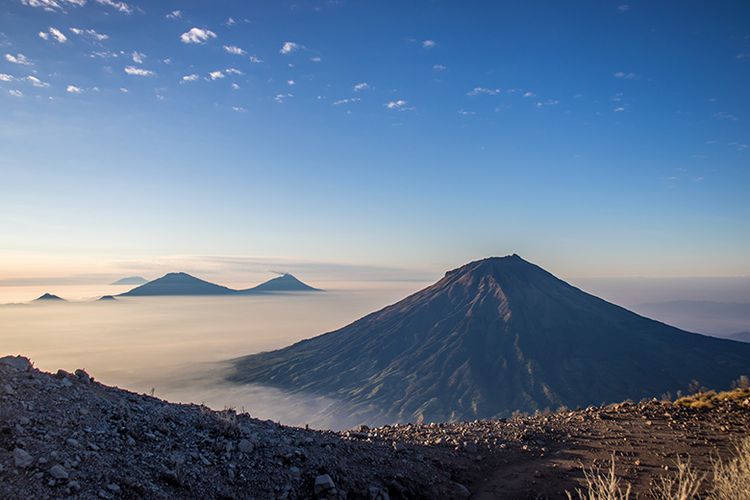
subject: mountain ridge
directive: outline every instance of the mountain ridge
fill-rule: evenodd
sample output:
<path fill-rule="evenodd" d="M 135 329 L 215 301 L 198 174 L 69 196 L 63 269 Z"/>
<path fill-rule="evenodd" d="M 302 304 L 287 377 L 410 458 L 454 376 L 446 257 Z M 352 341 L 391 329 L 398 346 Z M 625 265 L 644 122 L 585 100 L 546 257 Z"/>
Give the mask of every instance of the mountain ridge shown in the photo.
<path fill-rule="evenodd" d="M 320 290 L 307 285 L 288 273 L 262 283 L 254 287 L 246 289 L 234 289 L 204 280 L 183 272 L 170 272 L 163 276 L 123 293 L 117 296 L 176 296 L 199 295 L 247 295 L 280 292 L 311 292 Z"/>

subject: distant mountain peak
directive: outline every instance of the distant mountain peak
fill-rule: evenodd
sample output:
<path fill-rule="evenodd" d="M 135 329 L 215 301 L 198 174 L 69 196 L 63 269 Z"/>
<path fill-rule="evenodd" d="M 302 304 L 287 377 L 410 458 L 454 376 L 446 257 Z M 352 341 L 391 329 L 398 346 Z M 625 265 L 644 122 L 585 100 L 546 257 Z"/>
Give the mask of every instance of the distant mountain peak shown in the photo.
<path fill-rule="evenodd" d="M 110 284 L 113 285 L 139 285 L 144 284 L 149 281 L 140 276 L 128 276 L 120 279 Z"/>
<path fill-rule="evenodd" d="M 34 300 L 37 301 L 63 301 L 65 300 L 56 295 L 49 293 L 45 293 L 38 298 Z"/>
<path fill-rule="evenodd" d="M 125 296 L 160 296 L 183 295 L 227 295 L 236 293 L 235 290 L 200 279 L 184 272 L 170 272 L 160 278 L 150 281 L 127 292 L 120 295 Z"/>
<path fill-rule="evenodd" d="M 304 283 L 290 273 L 284 273 L 280 275 L 252 288 L 240 291 L 242 293 L 249 294 L 256 293 L 279 292 L 302 292 L 321 291 Z"/>

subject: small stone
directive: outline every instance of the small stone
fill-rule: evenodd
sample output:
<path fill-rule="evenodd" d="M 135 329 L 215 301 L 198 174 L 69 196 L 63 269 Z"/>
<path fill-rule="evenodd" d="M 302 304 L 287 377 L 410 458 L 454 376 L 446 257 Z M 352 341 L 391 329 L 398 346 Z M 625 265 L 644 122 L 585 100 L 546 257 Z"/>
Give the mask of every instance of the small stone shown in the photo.
<path fill-rule="evenodd" d="M 72 438 L 68 438 L 65 443 L 72 447 L 78 448 L 80 445 L 78 441 L 76 439 Z"/>
<path fill-rule="evenodd" d="M 50 468 L 49 472 L 55 479 L 62 480 L 68 479 L 68 473 L 62 466 L 58 464 Z"/>
<path fill-rule="evenodd" d="M 30 466 L 33 462 L 33 457 L 29 453 L 24 450 L 20 448 L 16 448 L 14 451 L 14 462 L 17 467 L 25 468 Z"/>
<path fill-rule="evenodd" d="M 31 369 L 32 365 L 29 359 L 25 357 L 21 356 L 5 356 L 0 359 L 0 365 L 9 366 L 17 370 L 26 372 Z"/>
<path fill-rule="evenodd" d="M 13 395 L 15 394 L 15 390 L 13 388 L 10 384 L 6 384 L 2 387 L 4 388 L 4 392 L 9 395 Z"/>
<path fill-rule="evenodd" d="M 322 494 L 331 490 L 335 490 L 335 485 L 331 477 L 327 474 L 323 474 L 316 477 L 314 485 L 314 491 L 316 495 Z"/>
<path fill-rule="evenodd" d="M 107 485 L 107 489 L 112 492 L 114 493 L 118 493 L 122 490 L 121 489 L 118 484 L 113 483 L 111 483 Z"/>
<path fill-rule="evenodd" d="M 93 380 L 90 376 L 85 370 L 81 369 L 77 369 L 75 372 L 76 377 L 83 382 L 87 384 L 90 384 Z"/>
<path fill-rule="evenodd" d="M 252 453 L 252 452 L 254 448 L 253 444 L 247 439 L 243 439 L 239 441 L 238 446 L 239 451 L 243 453 Z"/>
<path fill-rule="evenodd" d="M 69 387 L 73 385 L 73 383 L 67 378 L 63 378 L 61 381 L 61 386 L 64 387 Z"/>

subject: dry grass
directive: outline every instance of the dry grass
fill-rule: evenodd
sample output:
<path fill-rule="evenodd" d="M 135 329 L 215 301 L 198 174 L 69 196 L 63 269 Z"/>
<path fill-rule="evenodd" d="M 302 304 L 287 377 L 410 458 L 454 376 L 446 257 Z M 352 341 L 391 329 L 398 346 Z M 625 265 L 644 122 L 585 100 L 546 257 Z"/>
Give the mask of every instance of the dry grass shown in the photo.
<path fill-rule="evenodd" d="M 706 391 L 683 397 L 678 399 L 674 404 L 678 406 L 699 409 L 709 409 L 713 408 L 720 402 L 734 400 L 742 400 L 750 397 L 750 389 L 739 387 L 735 389 L 718 393 L 714 391 Z"/>
<path fill-rule="evenodd" d="M 577 500 L 627 500 L 630 498 L 631 486 L 627 483 L 623 489 L 620 479 L 616 477 L 615 464 L 615 457 L 613 453 L 610 466 L 605 472 L 600 469 L 584 469 L 584 476 L 587 484 L 585 492 L 580 489 L 576 489 Z M 573 500 L 574 496 L 570 492 L 566 491 L 567 499 Z"/>
<path fill-rule="evenodd" d="M 678 458 L 676 475 L 662 477 L 648 497 L 660 500 L 692 500 L 700 498 L 711 500 L 750 500 L 750 435 L 736 445 L 736 456 L 728 461 L 715 461 L 710 482 L 705 480 L 706 476 L 700 474 L 691 467 L 689 461 L 683 462 Z M 615 473 L 615 459 L 613 455 L 610 467 L 605 471 L 594 469 L 585 470 L 586 490 L 577 489 L 575 498 L 571 493 L 566 491 L 567 499 L 572 500 L 576 498 L 580 500 L 628 500 L 631 492 L 631 485 L 620 482 Z M 699 494 L 702 489 L 704 494 Z"/>
<path fill-rule="evenodd" d="M 714 463 L 712 487 L 710 498 L 715 500 L 724 499 L 731 499 L 746 500 L 750 499 L 750 437 L 745 437 L 736 447 L 736 456 L 732 459 L 726 462 L 718 461 Z"/>
<path fill-rule="evenodd" d="M 678 456 L 677 467 L 677 474 L 674 476 L 665 476 L 660 479 L 656 487 L 652 493 L 654 498 L 658 500 L 690 500 L 696 498 L 706 475 L 699 475 L 695 470 L 691 468 L 689 460 L 684 463 Z"/>

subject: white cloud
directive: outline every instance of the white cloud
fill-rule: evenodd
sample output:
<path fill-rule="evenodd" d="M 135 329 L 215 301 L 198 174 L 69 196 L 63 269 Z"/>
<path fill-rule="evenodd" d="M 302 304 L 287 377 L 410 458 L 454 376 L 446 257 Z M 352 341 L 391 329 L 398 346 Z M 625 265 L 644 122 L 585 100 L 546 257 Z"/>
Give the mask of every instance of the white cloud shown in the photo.
<path fill-rule="evenodd" d="M 355 98 L 350 98 L 340 99 L 331 103 L 334 105 L 340 105 L 354 103 L 358 102 L 362 99 L 358 98 L 354 97 Z"/>
<path fill-rule="evenodd" d="M 182 11 L 180 10 L 175 10 L 164 16 L 168 19 L 178 19 L 182 18 Z"/>
<path fill-rule="evenodd" d="M 46 88 L 50 86 L 49 83 L 44 82 L 32 75 L 30 75 L 22 79 L 30 83 L 35 87 L 40 88 Z"/>
<path fill-rule="evenodd" d="M 8 74 L 0 73 L 0 81 L 4 82 L 8 82 L 15 81 L 16 78 L 13 76 Z"/>
<path fill-rule="evenodd" d="M 462 109 L 461 108 L 458 112 L 459 115 L 464 116 L 472 116 L 476 114 L 474 111 L 469 111 Z"/>
<path fill-rule="evenodd" d="M 746 59 L 750 59 L 750 53 L 738 53 L 736 56 L 737 59 L 742 60 Z"/>
<path fill-rule="evenodd" d="M 133 62 L 139 64 L 143 64 L 143 61 L 146 56 L 144 53 L 141 53 L 137 51 L 133 51 L 131 55 Z"/>
<path fill-rule="evenodd" d="M 385 105 L 388 109 L 395 110 L 401 110 L 406 108 L 404 107 L 408 104 L 407 101 L 400 99 L 392 101 L 388 101 Z"/>
<path fill-rule="evenodd" d="M 181 80 L 183 82 L 193 82 L 198 80 L 200 75 L 196 74 L 190 74 L 182 77 Z"/>
<path fill-rule="evenodd" d="M 82 36 L 90 38 L 96 41 L 103 41 L 109 39 L 109 35 L 99 33 L 93 29 L 70 28 L 69 30 L 73 33 L 78 36 Z"/>
<path fill-rule="evenodd" d="M 239 113 L 244 113 L 247 111 L 244 107 L 238 106 L 234 106 L 233 105 L 232 110 Z"/>
<path fill-rule="evenodd" d="M 68 85 L 66 89 L 68 93 L 76 94 L 80 94 L 84 92 L 84 90 L 76 86 L 72 85 Z"/>
<path fill-rule="evenodd" d="M 478 96 L 476 95 L 484 94 L 493 96 L 498 95 L 501 91 L 501 89 L 495 89 L 480 87 L 476 87 L 467 93 L 468 96 Z"/>
<path fill-rule="evenodd" d="M 224 70 L 226 74 L 237 75 L 243 75 L 243 72 L 235 68 L 231 67 L 229 68 L 227 68 Z"/>
<path fill-rule="evenodd" d="M 286 98 L 289 97 L 293 97 L 293 94 L 289 93 L 284 94 L 280 93 L 273 97 L 275 101 L 280 104 L 283 104 Z"/>
<path fill-rule="evenodd" d="M 292 79 L 288 80 L 287 79 L 287 83 L 289 86 L 293 86 L 297 83 Z"/>
<path fill-rule="evenodd" d="M 530 97 L 534 97 L 536 95 L 533 92 L 529 91 L 527 91 L 521 96 L 526 98 Z"/>
<path fill-rule="evenodd" d="M 619 71 L 613 74 L 614 78 L 633 80 L 631 79 L 635 79 L 639 76 L 638 75 L 632 72 L 627 72 Z"/>
<path fill-rule="evenodd" d="M 94 0 L 99 4 L 111 7 L 115 9 L 120 12 L 128 14 L 132 14 L 133 10 L 128 4 L 122 1 L 108 0 Z"/>
<path fill-rule="evenodd" d="M 5 53 L 5 59 L 9 62 L 15 64 L 24 65 L 29 66 L 33 64 L 26 56 L 18 52 L 15 56 L 9 53 Z"/>
<path fill-rule="evenodd" d="M 361 91 L 369 89 L 369 84 L 365 82 L 361 82 L 354 85 L 353 88 L 354 91 Z"/>
<path fill-rule="evenodd" d="M 237 46 L 231 45 L 224 45 L 223 47 L 225 51 L 231 54 L 235 55 L 239 55 L 241 56 L 246 54 L 246 51 L 241 48 Z"/>
<path fill-rule="evenodd" d="M 424 40 L 422 43 L 422 47 L 428 49 L 434 48 L 436 46 L 436 42 L 428 39 L 429 40 Z"/>
<path fill-rule="evenodd" d="M 613 109 L 613 112 L 624 112 L 625 110 L 625 108 L 621 106 Z"/>
<path fill-rule="evenodd" d="M 41 8 L 48 11 L 59 11 L 65 13 L 65 7 L 70 5 L 79 7 L 86 4 L 86 0 L 21 0 L 22 4 L 30 7 Z"/>
<path fill-rule="evenodd" d="M 225 76 L 223 72 L 219 70 L 215 71 L 211 72 L 210 71 L 209 76 L 211 80 L 223 79 Z"/>
<path fill-rule="evenodd" d="M 315 56 L 310 58 L 310 61 L 317 63 L 321 62 L 322 60 L 322 58 L 318 56 Z"/>
<path fill-rule="evenodd" d="M 129 92 L 127 88 L 121 87 L 119 90 L 123 93 L 127 94 Z"/>
<path fill-rule="evenodd" d="M 224 24 L 225 26 L 230 27 L 236 24 L 236 21 L 231 17 L 230 16 Z"/>
<path fill-rule="evenodd" d="M 11 90 L 9 90 L 9 94 L 12 96 L 17 97 L 23 97 L 23 93 L 19 90 L 15 89 Z"/>
<path fill-rule="evenodd" d="M 232 89 L 235 90 L 239 90 L 240 88 L 240 86 L 236 83 L 232 83 L 231 86 Z"/>
<path fill-rule="evenodd" d="M 254 55 L 253 55 L 249 57 L 250 62 L 255 63 L 260 63 L 264 62 L 258 57 Z"/>
<path fill-rule="evenodd" d="M 552 99 L 548 99 L 545 101 L 538 101 L 534 104 L 537 108 L 541 108 L 546 106 L 550 106 L 559 104 L 559 100 Z"/>
<path fill-rule="evenodd" d="M 626 12 L 630 10 L 630 6 L 627 4 L 622 4 L 617 7 L 617 10 L 622 13 Z"/>
<path fill-rule="evenodd" d="M 52 27 L 50 27 L 48 31 L 51 36 L 59 43 L 63 43 L 67 42 L 67 38 L 59 29 Z"/>
<path fill-rule="evenodd" d="M 180 40 L 184 43 L 189 44 L 201 44 L 206 43 L 209 39 L 213 38 L 217 38 L 217 35 L 213 32 L 207 29 L 203 29 L 194 27 L 188 31 L 184 33 L 180 36 Z"/>
<path fill-rule="evenodd" d="M 433 70 L 438 71 L 443 71 L 447 69 L 445 65 L 440 64 L 437 64 L 433 65 Z"/>
<path fill-rule="evenodd" d="M 136 67 L 132 66 L 128 66 L 124 68 L 125 73 L 129 75 L 145 77 L 151 77 L 155 75 L 155 72 L 141 68 Z"/>
<path fill-rule="evenodd" d="M 284 42 L 279 52 L 285 55 L 288 55 L 295 51 L 299 49 L 299 45 L 294 42 L 287 41 L 285 42 Z"/>

